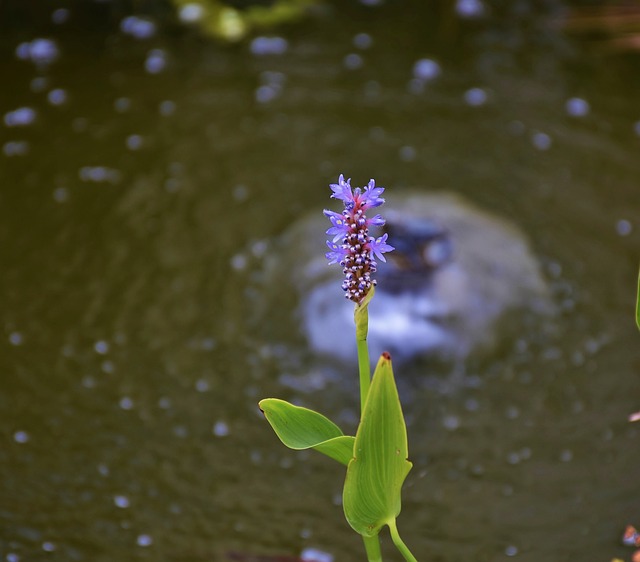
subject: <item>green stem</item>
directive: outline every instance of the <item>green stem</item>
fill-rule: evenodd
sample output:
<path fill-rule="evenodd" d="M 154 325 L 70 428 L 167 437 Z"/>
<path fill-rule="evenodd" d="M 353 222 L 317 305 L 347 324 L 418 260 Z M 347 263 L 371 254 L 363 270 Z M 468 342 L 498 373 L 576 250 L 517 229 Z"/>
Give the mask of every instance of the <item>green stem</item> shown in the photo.
<path fill-rule="evenodd" d="M 374 289 L 372 286 L 367 295 L 362 302 L 355 305 L 354 315 L 359 371 L 361 411 L 363 413 L 371 381 L 369 354 L 367 343 L 368 329 L 368 305 L 374 295 Z"/>
<path fill-rule="evenodd" d="M 382 562 L 382 558 L 379 539 L 378 535 L 371 537 L 367 537 L 362 535 L 367 555 L 368 562 Z"/>
<path fill-rule="evenodd" d="M 398 550 L 400 552 L 407 562 L 417 562 L 416 558 L 413 555 L 405 544 L 400 537 L 398 532 L 395 519 L 392 519 L 388 524 L 390 531 L 391 537 L 394 544 Z"/>
<path fill-rule="evenodd" d="M 361 412 L 363 412 L 371 381 L 369 354 L 368 347 L 366 339 L 363 340 L 357 339 L 357 348 L 359 371 L 360 394 L 361 408 Z"/>

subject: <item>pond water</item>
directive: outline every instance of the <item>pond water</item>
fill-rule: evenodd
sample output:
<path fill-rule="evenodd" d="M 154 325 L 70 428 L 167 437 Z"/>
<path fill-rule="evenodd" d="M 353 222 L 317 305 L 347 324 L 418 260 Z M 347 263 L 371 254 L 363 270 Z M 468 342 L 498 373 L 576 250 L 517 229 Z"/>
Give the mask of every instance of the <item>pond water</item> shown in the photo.
<path fill-rule="evenodd" d="M 322 373 L 295 330 L 294 302 L 269 308 L 280 288 L 264 282 L 262 262 L 272 243 L 301 213 L 328 205 L 328 184 L 345 172 L 359 186 L 374 177 L 389 190 L 415 188 L 452 191 L 518 224 L 529 238 L 559 308 L 552 331 L 525 331 L 492 360 L 466 366 L 466 383 L 453 390 L 402 382 L 413 472 L 407 478 L 399 529 L 419 560 L 465 561 L 607 559 L 631 554 L 619 542 L 626 523 L 640 523 L 637 484 L 639 430 L 626 417 L 640 408 L 640 337 L 632 319 L 640 240 L 640 139 L 637 58 L 602 55 L 567 37 L 554 25 L 555 12 L 535 13 L 522 1 L 476 21 L 431 17 L 430 4 L 328 6 L 310 19 L 280 30 L 275 54 L 253 54 L 250 42 L 229 47 L 171 28 L 138 40 L 83 13 L 40 10 L 40 18 L 3 22 L 0 35 L 0 146 L 0 264 L 1 323 L 0 354 L 0 553 L 7 560 L 226 560 L 229 553 L 297 556 L 304 548 L 316 548 L 340 560 L 363 560 L 362 542 L 349 528 L 339 507 L 343 469 L 319 455 L 288 452 L 276 439 L 257 408 L 258 399 L 273 395 L 317 408 L 352 429 L 359 404 L 352 381 L 313 392 L 286 382 Z M 400 559 L 384 541 L 389 560 Z"/>

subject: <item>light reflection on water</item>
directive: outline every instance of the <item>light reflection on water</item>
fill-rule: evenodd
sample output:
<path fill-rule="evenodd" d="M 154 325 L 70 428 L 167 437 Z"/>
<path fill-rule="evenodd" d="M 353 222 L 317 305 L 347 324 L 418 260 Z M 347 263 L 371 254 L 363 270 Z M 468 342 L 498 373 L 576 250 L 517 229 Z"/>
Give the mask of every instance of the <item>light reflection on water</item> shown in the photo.
<path fill-rule="evenodd" d="M 25 38 L 3 37 L 2 76 L 11 76 L 11 87 L 0 94 L 2 169 L 0 240 L 3 341 L 0 362 L 5 384 L 0 400 L 4 445 L 0 450 L 2 493 L 0 549 L 7 560 L 148 558 L 220 560 L 226 552 L 299 553 L 306 545 L 334 553 L 337 560 L 361 557 L 359 540 L 351 535 L 334 498 L 341 496 L 340 472 L 322 458 L 283 451 L 257 413 L 256 400 L 272 394 L 314 406 L 352 426 L 354 419 L 354 396 L 332 384 L 312 395 L 282 382 L 305 376 L 321 386 L 323 369 L 307 359 L 292 329 L 292 306 L 269 310 L 267 330 L 252 323 L 256 308 L 266 306 L 280 287 L 261 288 L 262 263 L 270 242 L 304 211 L 326 205 L 326 184 L 343 171 L 362 181 L 374 175 L 388 189 L 415 186 L 451 190 L 516 221 L 530 236 L 561 309 L 557 339 L 550 342 L 524 332 L 505 356 L 468 369 L 465 385 L 445 395 L 437 383 L 410 388 L 407 406 L 412 461 L 400 525 L 418 558 L 466 559 L 613 557 L 624 525 L 635 517 L 636 428 L 625 422 L 640 400 L 632 305 L 640 238 L 635 86 L 587 61 L 576 69 L 550 46 L 494 52 L 489 46 L 449 53 L 407 32 L 396 42 L 393 30 L 408 19 L 390 9 L 389 20 L 372 18 L 364 25 L 337 20 L 303 35 L 293 28 L 282 53 L 252 55 L 250 45 L 230 48 L 156 34 L 140 43 L 119 35 L 61 36 L 47 46 Z"/>

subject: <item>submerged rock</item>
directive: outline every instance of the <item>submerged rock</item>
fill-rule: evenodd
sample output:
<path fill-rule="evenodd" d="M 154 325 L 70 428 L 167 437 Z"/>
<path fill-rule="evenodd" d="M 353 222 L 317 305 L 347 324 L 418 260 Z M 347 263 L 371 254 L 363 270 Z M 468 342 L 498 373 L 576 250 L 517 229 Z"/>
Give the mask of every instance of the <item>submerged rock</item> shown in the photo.
<path fill-rule="evenodd" d="M 513 338 L 520 322 L 520 329 L 524 327 L 523 315 L 548 314 L 552 309 L 547 287 L 524 234 L 512 223 L 478 208 L 456 195 L 423 193 L 415 191 L 389 196 L 384 211 L 389 241 L 396 248 L 378 268 L 376 294 L 369 307 L 369 341 L 372 358 L 388 350 L 396 361 L 403 362 L 422 356 L 454 361 L 494 349 L 502 342 Z M 298 300 L 298 316 L 301 329 L 313 353 L 343 360 L 355 359 L 353 303 L 345 299 L 341 290 L 341 273 L 338 267 L 329 267 L 324 256 L 324 231 L 331 225 L 319 211 L 294 224 L 283 237 L 277 269 L 283 276 L 278 283 L 293 283 Z"/>

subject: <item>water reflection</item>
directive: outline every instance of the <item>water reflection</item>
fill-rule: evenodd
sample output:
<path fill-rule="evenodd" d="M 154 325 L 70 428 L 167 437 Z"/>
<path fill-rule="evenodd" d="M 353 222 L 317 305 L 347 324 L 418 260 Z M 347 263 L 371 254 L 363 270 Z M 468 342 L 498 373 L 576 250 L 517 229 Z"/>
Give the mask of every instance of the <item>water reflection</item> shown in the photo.
<path fill-rule="evenodd" d="M 305 211 L 326 206 L 326 183 L 346 169 L 361 183 L 373 175 L 391 190 L 417 186 L 456 192 L 514 221 L 528 234 L 560 310 L 556 340 L 525 330 L 505 353 L 486 365 L 466 365 L 464 385 L 448 391 L 435 380 L 414 390 L 407 413 L 414 470 L 410 476 L 400 525 L 419 558 L 464 559 L 613 557 L 623 526 L 635 517 L 636 428 L 625 417 L 639 406 L 637 342 L 632 313 L 639 239 L 636 85 L 610 61 L 600 66 L 552 30 L 539 34 L 539 15 L 492 19 L 461 34 L 452 46 L 425 38 L 425 20 L 393 6 L 343 8 L 365 18 L 337 17 L 285 31 L 286 51 L 254 55 L 249 44 L 230 48 L 160 31 L 142 42 L 113 28 L 79 36 L 70 10 L 56 9 L 46 34 L 23 28 L 2 34 L 2 75 L 12 80 L 0 95 L 2 174 L 0 235 L 2 318 L 0 417 L 5 441 L 0 451 L 2 497 L 0 549 L 6 559 L 224 559 L 226 551 L 294 554 L 312 546 L 344 560 L 361 557 L 361 544 L 340 517 L 340 474 L 325 459 L 283 451 L 257 413 L 256 400 L 272 394 L 311 405 L 351 425 L 356 402 L 346 386 L 309 394 L 281 382 L 307 376 L 321 382 L 329 374 L 310 359 L 295 327 L 293 299 L 269 310 L 265 326 L 253 323 L 277 288 L 261 289 L 265 251 Z M 44 61 L 34 42 L 47 36 L 57 55 Z M 26 59 L 15 50 L 29 44 Z"/>

